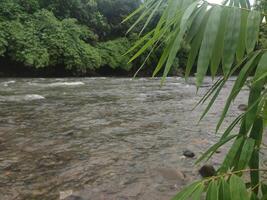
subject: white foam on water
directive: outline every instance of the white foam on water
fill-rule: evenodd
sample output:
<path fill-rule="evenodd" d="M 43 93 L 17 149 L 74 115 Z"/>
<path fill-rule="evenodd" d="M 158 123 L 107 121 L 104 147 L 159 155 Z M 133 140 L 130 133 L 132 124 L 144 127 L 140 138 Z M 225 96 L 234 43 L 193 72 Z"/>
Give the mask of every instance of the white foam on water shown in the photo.
<path fill-rule="evenodd" d="M 9 81 L 3 82 L 3 84 L 6 88 L 7 86 L 8 88 L 9 84 L 16 83 L 16 81 L 14 80 Z"/>
<path fill-rule="evenodd" d="M 17 102 L 28 101 L 41 100 L 45 99 L 45 97 L 37 94 L 28 94 L 26 95 L 16 95 L 4 96 L 0 96 L 0 102 Z"/>
<path fill-rule="evenodd" d="M 24 100 L 30 101 L 34 100 L 38 100 L 45 99 L 45 97 L 40 95 L 34 94 L 28 94 L 30 95 L 26 95 L 24 96 Z"/>
<path fill-rule="evenodd" d="M 76 81 L 78 82 L 57 82 L 46 84 L 40 83 L 28 82 L 29 85 L 37 86 L 46 87 L 58 87 L 73 86 L 79 86 L 84 85 L 86 84 L 80 81 Z"/>
<path fill-rule="evenodd" d="M 85 85 L 85 83 L 81 82 L 58 82 L 54 83 L 51 83 L 47 85 L 51 87 L 66 86 L 76 86 Z"/>

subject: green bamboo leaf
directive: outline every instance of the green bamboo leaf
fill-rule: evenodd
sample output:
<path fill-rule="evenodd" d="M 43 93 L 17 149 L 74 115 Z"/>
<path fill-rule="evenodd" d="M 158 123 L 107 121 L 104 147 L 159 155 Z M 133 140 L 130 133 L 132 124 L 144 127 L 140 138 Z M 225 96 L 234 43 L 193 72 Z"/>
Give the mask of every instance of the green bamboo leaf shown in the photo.
<path fill-rule="evenodd" d="M 253 81 L 252 85 L 253 85 L 259 82 L 260 81 L 261 81 L 267 77 L 267 72 L 265 73 L 263 73 L 259 78 L 254 81 Z"/>
<path fill-rule="evenodd" d="M 201 181 L 197 181 L 186 187 L 180 192 L 174 196 L 171 200 L 186 200 L 191 194 L 192 196 L 192 193 L 200 187 L 201 187 L 202 184 Z"/>
<path fill-rule="evenodd" d="M 191 197 L 191 200 L 200 200 L 201 198 L 202 193 L 203 193 L 205 188 L 204 184 L 200 184 L 199 186 L 194 192 Z"/>
<path fill-rule="evenodd" d="M 193 20 L 193 19 L 191 16 L 194 12 L 197 7 L 198 3 L 199 2 L 195 2 L 189 6 L 185 11 L 182 17 L 180 27 L 175 31 L 176 35 L 175 33 L 176 36 L 172 44 L 167 61 L 164 71 L 162 79 L 162 83 L 165 80 L 172 66 L 178 51 L 180 50 L 183 39 L 186 32 L 191 25 Z"/>
<path fill-rule="evenodd" d="M 156 12 L 160 9 L 159 8 L 161 5 L 163 1 L 164 0 L 158 0 L 158 2 L 155 7 L 152 11 L 150 15 L 148 17 L 146 21 L 139 34 L 140 36 L 142 34 L 145 29 L 151 21 Z"/>
<path fill-rule="evenodd" d="M 252 192 L 251 195 L 250 200 L 259 200 L 259 199 L 256 194 Z"/>
<path fill-rule="evenodd" d="M 234 138 L 238 136 L 236 135 L 232 135 L 220 140 L 220 141 L 216 143 L 207 150 L 196 162 L 196 164 L 197 164 L 207 157 L 210 158 L 216 151 L 216 150 L 225 144 L 230 141 Z"/>
<path fill-rule="evenodd" d="M 171 47 L 171 43 L 166 46 L 168 47 L 165 47 L 165 48 L 157 65 L 153 73 L 152 77 L 155 77 L 162 68 L 168 57 L 168 53 L 169 53 Z"/>
<path fill-rule="evenodd" d="M 261 17 L 260 12 L 254 10 L 249 13 L 247 23 L 246 40 L 246 48 L 248 53 L 252 52 L 254 49 L 256 43 L 258 39 L 260 23 L 261 23 Z"/>
<path fill-rule="evenodd" d="M 199 11 L 193 22 L 191 27 L 190 28 L 188 32 L 187 39 L 188 42 L 191 42 L 192 40 L 197 34 L 201 28 L 202 23 L 205 17 L 207 12 L 207 8 L 208 4 L 205 2 L 204 2 L 199 9 Z"/>
<path fill-rule="evenodd" d="M 227 128 L 221 137 L 221 140 L 227 137 L 231 132 L 236 125 L 242 120 L 245 115 L 243 112 L 242 114 L 237 117 Z"/>
<path fill-rule="evenodd" d="M 204 36 L 200 49 L 198 61 L 197 66 L 196 83 L 198 88 L 202 83 L 205 75 L 206 75 L 209 65 L 210 60 L 212 56 L 214 45 L 215 47 L 216 38 L 219 28 L 220 18 L 222 9 L 220 6 L 216 6 L 212 8 L 210 16 L 208 20 L 204 35 Z"/>
<path fill-rule="evenodd" d="M 210 12 L 210 10 L 207 12 L 206 12 L 205 16 L 202 21 L 199 32 L 193 40 L 191 45 L 191 49 L 188 57 L 186 69 L 185 76 L 186 80 L 190 74 L 192 68 L 194 64 L 198 54 L 199 50 L 203 37 L 206 25 Z"/>
<path fill-rule="evenodd" d="M 218 87 L 217 89 L 216 87 L 216 90 L 213 96 L 208 105 L 201 116 L 199 121 L 201 121 L 205 116 L 208 112 L 214 103 L 223 87 L 225 83 L 225 81 L 223 81 Z"/>
<path fill-rule="evenodd" d="M 256 144 L 258 148 L 259 148 L 262 142 L 263 132 L 263 119 L 261 117 L 257 117 L 257 118 L 254 123 L 251 130 L 250 135 L 250 137 L 254 139 L 255 141 L 256 139 Z"/>
<path fill-rule="evenodd" d="M 239 38 L 240 32 L 241 17 L 241 13 L 240 9 L 236 7 L 231 7 L 233 8 L 224 8 L 226 9 L 230 9 L 230 12 L 227 19 L 228 22 L 226 26 L 226 30 L 224 40 L 224 46 L 222 62 L 224 75 L 226 76 L 229 72 L 234 61 L 235 54 Z"/>
<path fill-rule="evenodd" d="M 220 87 L 220 85 L 224 82 L 224 78 L 219 78 L 210 88 L 203 96 L 199 101 L 194 108 L 195 108 L 199 105 L 205 103 L 210 96 L 215 92 L 217 91 L 218 87 Z"/>
<path fill-rule="evenodd" d="M 259 171 L 252 171 L 250 172 L 251 184 L 251 188 L 253 188 L 253 193 L 258 194 L 259 189 L 260 177 Z M 256 149 L 255 149 L 252 155 L 252 157 L 250 161 L 249 166 L 252 169 L 259 169 L 259 151 Z"/>
<path fill-rule="evenodd" d="M 246 36 L 247 24 L 247 20 L 249 12 L 246 10 L 241 10 L 241 20 L 240 35 L 238 44 L 236 54 L 237 60 L 240 61 L 243 57 L 245 53 L 246 49 Z"/>
<path fill-rule="evenodd" d="M 151 38 L 152 34 L 153 36 L 154 30 L 153 30 L 149 32 L 141 38 L 136 42 L 135 42 L 134 46 L 131 47 L 124 55 L 128 54 L 137 48 L 150 38 Z"/>
<path fill-rule="evenodd" d="M 218 200 L 218 189 L 217 182 L 213 181 L 212 180 L 209 184 L 206 197 L 206 200 Z"/>
<path fill-rule="evenodd" d="M 240 4 L 242 8 L 248 8 L 246 0 L 240 0 Z"/>
<path fill-rule="evenodd" d="M 181 10 L 181 6 L 183 2 L 183 0 L 169 0 L 168 3 L 167 11 L 168 13 L 167 22 L 168 22 L 174 18 L 177 12 L 177 11 Z"/>
<path fill-rule="evenodd" d="M 144 9 L 144 11 L 133 24 L 127 31 L 126 34 L 130 32 L 135 26 L 136 28 L 136 25 L 142 21 L 146 16 L 150 14 L 150 12 L 154 9 L 155 5 L 151 5 L 153 6 L 148 7 L 150 8 Z"/>
<path fill-rule="evenodd" d="M 261 200 L 267 200 L 267 194 L 266 194 L 262 196 Z"/>
<path fill-rule="evenodd" d="M 227 113 L 231 103 L 236 97 L 244 85 L 244 84 L 248 77 L 250 72 L 254 69 L 255 65 L 254 61 L 260 53 L 260 51 L 259 51 L 257 52 L 256 52 L 249 58 L 247 62 L 243 67 L 240 72 L 238 77 L 237 78 L 229 96 L 227 100 L 223 111 L 219 121 L 216 127 L 216 132 L 218 131 Z"/>
<path fill-rule="evenodd" d="M 231 148 L 227 154 L 219 170 L 221 172 L 227 172 L 227 170 L 231 168 L 236 156 L 236 155 L 241 148 L 242 148 L 244 140 L 244 137 L 240 137 L 236 139 Z"/>
<path fill-rule="evenodd" d="M 255 148 L 255 140 L 251 138 L 248 138 L 245 142 L 243 146 L 242 150 L 238 164 L 237 170 L 241 170 L 247 167 L 251 158 L 252 155 Z"/>
<path fill-rule="evenodd" d="M 123 20 L 122 23 L 124 23 L 139 13 L 145 8 L 145 4 L 141 4 L 141 6 L 137 9 L 134 11 Z"/>
<path fill-rule="evenodd" d="M 213 78 L 214 78 L 216 74 L 221 61 L 224 47 L 224 40 L 225 32 L 227 21 L 228 16 L 229 12 L 229 9 L 223 9 L 221 14 L 221 18 L 219 26 L 219 30 L 217 36 L 211 60 L 211 74 Z"/>
<path fill-rule="evenodd" d="M 230 189 L 229 184 L 223 179 L 225 178 L 221 178 L 220 181 L 219 194 L 219 198 L 217 199 L 222 200 L 230 200 Z"/>
<path fill-rule="evenodd" d="M 267 184 L 263 183 L 261 185 L 261 191 L 263 195 L 267 195 Z"/>
<path fill-rule="evenodd" d="M 246 118 L 246 129 L 249 130 L 252 125 L 253 124 L 257 114 L 257 110 L 258 108 L 259 102 L 259 98 L 261 98 L 261 94 L 263 86 L 264 86 L 265 82 L 264 80 L 260 81 L 256 82 L 258 83 L 253 84 L 251 88 L 249 97 L 248 106 L 251 107 L 250 111 L 247 113 Z M 256 70 L 255 75 L 253 79 L 254 82 L 263 74 L 267 72 L 267 67 L 266 62 L 267 64 L 267 52 L 265 52 L 261 57 Z M 254 103 L 257 102 L 258 102 L 258 103 Z"/>
<path fill-rule="evenodd" d="M 246 189 L 246 188 L 245 184 L 241 178 L 235 175 L 232 175 L 230 179 L 230 191 L 231 199 L 234 200 L 249 200 L 249 195 Z"/>

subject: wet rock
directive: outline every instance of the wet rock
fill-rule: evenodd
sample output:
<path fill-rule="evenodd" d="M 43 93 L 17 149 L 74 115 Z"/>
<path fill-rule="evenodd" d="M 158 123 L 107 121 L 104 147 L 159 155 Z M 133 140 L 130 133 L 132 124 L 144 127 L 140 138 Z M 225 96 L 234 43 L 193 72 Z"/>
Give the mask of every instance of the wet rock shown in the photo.
<path fill-rule="evenodd" d="M 200 175 L 205 178 L 208 177 L 214 176 L 216 173 L 216 172 L 215 168 L 211 165 L 204 165 L 199 171 Z"/>
<path fill-rule="evenodd" d="M 183 153 L 184 156 L 189 158 L 193 158 L 195 156 L 194 152 L 193 152 L 189 150 L 185 150 Z"/>
<path fill-rule="evenodd" d="M 214 152 L 218 154 L 221 153 L 221 150 L 218 149 Z"/>
<path fill-rule="evenodd" d="M 240 104 L 238 107 L 239 110 L 242 111 L 246 111 L 247 109 L 247 105 L 243 104 Z"/>

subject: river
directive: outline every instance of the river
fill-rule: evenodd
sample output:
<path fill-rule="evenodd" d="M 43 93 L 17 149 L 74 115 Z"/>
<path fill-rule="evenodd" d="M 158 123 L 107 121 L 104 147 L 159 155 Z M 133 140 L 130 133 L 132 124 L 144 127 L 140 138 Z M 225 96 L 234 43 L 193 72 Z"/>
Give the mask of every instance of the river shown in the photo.
<path fill-rule="evenodd" d="M 72 193 L 78 197 L 75 199 L 95 200 L 168 200 L 183 186 L 192 181 L 199 178 L 198 172 L 199 166 L 194 165 L 195 159 L 219 138 L 214 133 L 214 128 L 231 87 L 232 80 L 226 85 L 209 115 L 199 124 L 197 123 L 204 106 L 191 111 L 193 107 L 212 83 L 209 77 L 204 84 L 197 94 L 193 79 L 186 83 L 182 78 L 168 78 L 164 85 L 160 88 L 160 80 L 145 78 L 138 79 L 122 78 L 67 78 L 63 79 L 0 79 L 0 200 L 45 200 L 62 199 Z M 244 90 L 234 103 L 225 122 L 229 122 L 242 111 L 237 110 L 238 104 L 245 103 L 248 91 Z M 216 167 L 223 157 L 226 149 L 222 149 L 217 155 L 209 162 Z M 196 158 L 183 158 L 183 152 L 186 148 L 196 153 Z"/>

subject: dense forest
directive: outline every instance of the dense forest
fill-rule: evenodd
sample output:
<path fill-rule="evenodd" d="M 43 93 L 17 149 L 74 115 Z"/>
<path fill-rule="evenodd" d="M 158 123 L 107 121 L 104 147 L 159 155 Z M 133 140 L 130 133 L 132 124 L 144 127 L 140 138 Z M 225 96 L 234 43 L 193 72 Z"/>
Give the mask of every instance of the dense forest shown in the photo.
<path fill-rule="evenodd" d="M 140 57 L 133 62 L 129 63 L 128 62 L 133 54 L 125 54 L 139 37 L 139 33 L 142 27 L 137 26 L 126 35 L 127 31 L 131 26 L 135 19 L 122 23 L 123 19 L 140 6 L 142 0 L 31 0 L 0 0 L 0 76 L 4 77 L 9 76 L 114 76 L 133 76 L 136 71 L 141 67 L 144 61 L 146 61 L 145 65 L 139 73 L 140 76 L 151 76 L 153 70 L 158 61 L 161 50 L 160 48 L 153 52 L 147 61 L 145 54 Z M 178 65 L 183 67 L 186 65 L 187 51 L 185 46 L 184 51 L 177 56 L 175 64 L 170 75 L 176 75 L 181 74 L 183 70 L 178 69 Z M 266 27 L 262 27 L 262 35 L 259 46 L 267 46 L 265 38 L 266 34 Z M 157 23 L 161 11 L 158 11 L 145 31 L 149 31 L 153 24 Z"/>
<path fill-rule="evenodd" d="M 138 36 L 138 30 L 134 30 L 129 34 L 126 35 L 127 30 L 130 26 L 132 22 L 121 23 L 123 19 L 136 9 L 141 4 L 140 0 L 33 0 L 2 0 L 0 3 L 0 76 L 52 76 L 119 75 L 132 75 L 139 67 L 142 64 L 143 58 L 128 65 L 131 54 L 124 55 L 131 46 Z M 149 73 L 149 67 L 142 74 Z M 153 59 L 157 60 L 155 54 Z"/>

